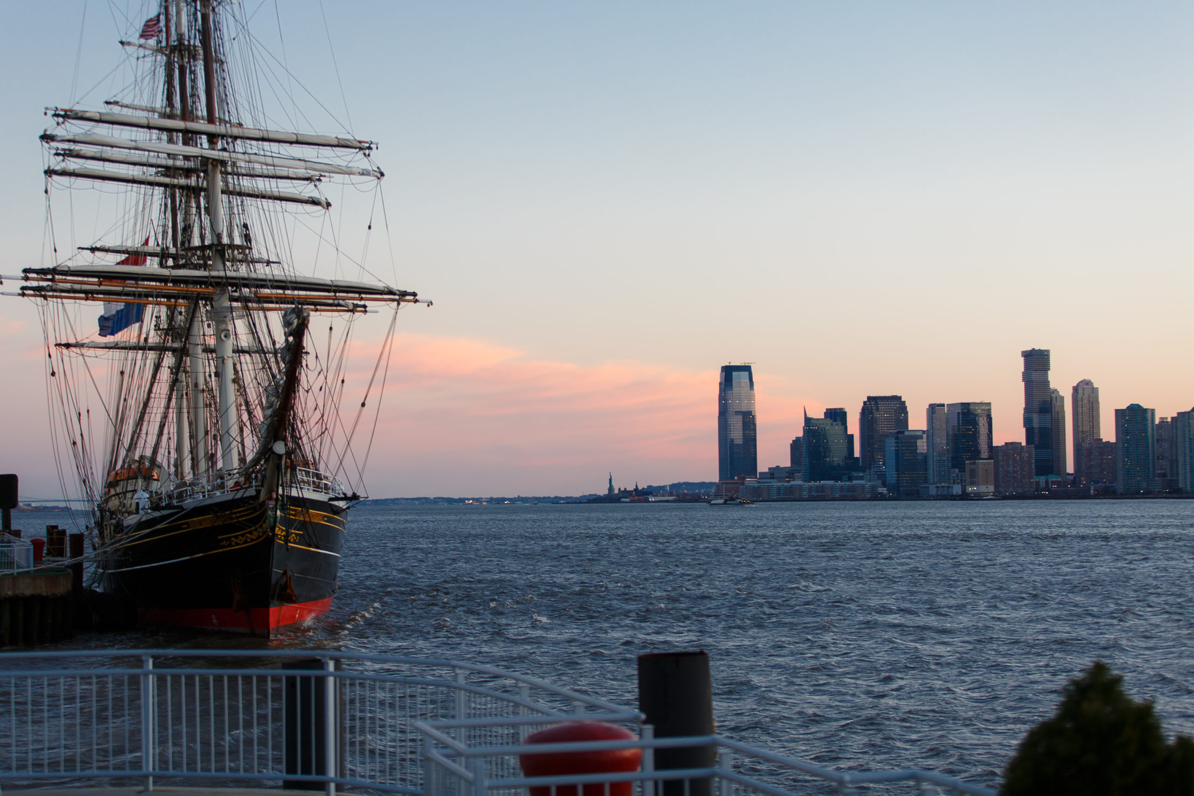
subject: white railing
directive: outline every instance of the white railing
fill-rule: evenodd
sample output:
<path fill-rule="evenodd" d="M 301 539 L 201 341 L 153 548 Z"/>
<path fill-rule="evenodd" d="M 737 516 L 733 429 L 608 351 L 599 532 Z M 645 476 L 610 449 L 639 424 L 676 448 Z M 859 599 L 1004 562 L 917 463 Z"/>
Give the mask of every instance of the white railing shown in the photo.
<path fill-rule="evenodd" d="M 6 533 L 0 533 L 0 573 L 27 570 L 33 568 L 33 547 L 31 542 L 14 537 Z"/>
<path fill-rule="evenodd" d="M 584 788 L 584 796 L 610 796 L 610 782 L 631 781 L 636 796 L 785 796 L 816 783 L 844 793 L 860 785 L 910 784 L 957 793 L 991 795 L 991 791 L 924 771 L 844 773 L 787 758 L 718 737 L 656 739 L 638 712 L 493 668 L 443 661 L 311 651 L 265 652 L 155 651 L 0 653 L 0 782 L 4 785 L 156 785 L 247 785 L 322 790 L 329 796 L 344 790 L 435 796 L 523 796 L 533 787 L 532 795 L 570 796 L 565 784 L 602 783 Z M 525 779 L 517 763 L 525 737 L 535 729 L 579 718 L 619 724 L 638 731 L 641 741 L 550 745 L 550 750 L 635 747 L 643 750 L 643 770 L 633 773 Z M 718 766 L 706 769 L 659 771 L 654 766 L 656 748 L 711 745 L 717 752 Z"/>
<path fill-rule="evenodd" d="M 345 491 L 340 483 L 326 474 L 314 469 L 303 467 L 295 468 L 296 482 L 303 489 L 316 491 L 332 495 L 346 495 Z"/>
<path fill-rule="evenodd" d="M 629 741 L 601 741 L 528 745 L 522 741 L 529 733 L 550 725 L 539 717 L 523 717 L 510 720 L 441 720 L 418 723 L 424 735 L 425 796 L 521 796 L 528 791 L 553 796 L 617 796 L 614 783 L 627 783 L 626 793 L 635 796 L 788 796 L 794 793 L 822 792 L 853 793 L 864 787 L 869 794 L 887 786 L 914 787 L 917 794 L 938 793 L 996 796 L 993 790 L 928 771 L 914 769 L 871 772 L 842 772 L 772 753 L 719 736 L 654 739 L 651 725 L 641 725 L 641 739 Z M 631 773 L 528 777 L 521 772 L 519 755 L 605 752 L 626 749 L 641 750 L 641 770 Z M 654 764 L 657 749 L 710 748 L 717 763 L 707 768 L 657 769 Z"/>

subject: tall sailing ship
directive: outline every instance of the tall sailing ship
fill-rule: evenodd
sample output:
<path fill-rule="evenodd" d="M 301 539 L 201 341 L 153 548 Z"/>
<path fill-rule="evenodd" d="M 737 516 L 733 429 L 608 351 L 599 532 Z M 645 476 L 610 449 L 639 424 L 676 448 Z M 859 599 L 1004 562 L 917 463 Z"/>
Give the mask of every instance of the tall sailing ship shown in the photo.
<path fill-rule="evenodd" d="M 121 94 L 97 107 L 48 108 L 54 124 L 43 134 L 52 241 L 57 193 L 101 187 L 96 202 L 115 203 L 107 233 L 59 262 L 57 242 L 51 265 L 25 269 L 20 294 L 37 301 L 49 349 L 47 376 L 58 407 L 53 428 L 94 511 L 94 571 L 100 589 L 132 599 L 143 621 L 264 635 L 327 612 L 335 593 L 348 509 L 357 500 L 366 452 L 354 451 L 353 437 L 371 437 L 398 309 L 419 299 L 415 293 L 380 284 L 336 247 L 337 230 L 324 189 L 329 182 L 377 191 L 383 174 L 372 161 L 373 143 L 350 136 L 285 131 L 269 123 L 261 94 L 290 85 L 265 72 L 242 5 L 218 0 L 166 0 L 124 46 L 131 80 Z M 353 394 L 346 362 L 354 319 L 369 313 L 393 313 L 363 396 Z M 346 280 L 312 276 L 321 253 Z M 320 251 L 298 250 L 293 233 L 311 229 Z M 353 411 L 339 415 L 342 399 Z"/>

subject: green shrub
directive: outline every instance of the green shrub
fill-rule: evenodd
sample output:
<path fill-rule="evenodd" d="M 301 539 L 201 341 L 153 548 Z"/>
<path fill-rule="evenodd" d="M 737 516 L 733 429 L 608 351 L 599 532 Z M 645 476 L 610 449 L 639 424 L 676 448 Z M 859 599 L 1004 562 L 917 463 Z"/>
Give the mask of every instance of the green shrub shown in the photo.
<path fill-rule="evenodd" d="M 1194 741 L 1181 736 L 1168 745 L 1151 702 L 1135 702 L 1122 690 L 1122 677 L 1115 675 L 1104 662 L 1098 661 L 1084 675 L 1068 683 L 1055 716 L 1037 725 L 1025 736 L 1005 771 L 1003 796 L 1068 796 L 1137 796 L 1141 795 L 1190 796 L 1194 793 Z"/>

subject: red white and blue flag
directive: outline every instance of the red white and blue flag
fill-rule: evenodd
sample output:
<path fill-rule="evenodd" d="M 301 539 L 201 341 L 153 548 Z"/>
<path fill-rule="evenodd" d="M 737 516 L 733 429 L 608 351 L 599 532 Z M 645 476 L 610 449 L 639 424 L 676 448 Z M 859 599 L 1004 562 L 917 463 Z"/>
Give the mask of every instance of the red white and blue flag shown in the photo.
<path fill-rule="evenodd" d="M 161 15 L 158 14 L 144 22 L 143 26 L 139 35 L 139 40 L 152 40 L 158 38 L 161 32 Z"/>
<path fill-rule="evenodd" d="M 113 336 L 133 325 L 142 322 L 144 305 L 139 303 L 127 303 L 121 304 L 104 302 L 103 307 L 103 314 L 98 318 L 99 329 L 98 333 L 100 337 L 106 337 Z M 116 264 L 123 265 L 144 266 L 147 260 L 146 255 L 137 253 L 128 255 Z M 148 236 L 142 246 L 148 246 Z"/>

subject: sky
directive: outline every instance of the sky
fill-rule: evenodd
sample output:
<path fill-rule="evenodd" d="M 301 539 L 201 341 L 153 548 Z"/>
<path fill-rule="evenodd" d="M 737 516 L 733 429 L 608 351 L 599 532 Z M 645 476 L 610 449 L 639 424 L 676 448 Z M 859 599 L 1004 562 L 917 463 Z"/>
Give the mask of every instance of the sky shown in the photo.
<path fill-rule="evenodd" d="M 241 0 L 255 36 L 323 104 L 306 117 L 326 132 L 348 131 L 378 141 L 390 240 L 369 250 L 380 272 L 435 304 L 403 311 L 366 481 L 371 497 L 578 494 L 603 491 L 609 471 L 618 486 L 716 479 L 717 370 L 725 363 L 754 362 L 761 467 L 785 463 L 804 411 L 846 406 L 852 433 L 867 394 L 901 394 L 917 429 L 929 402 L 992 401 L 996 443 L 1022 439 L 1021 349 L 1052 350 L 1052 382 L 1067 399 L 1075 382 L 1088 377 L 1101 389 L 1103 437 L 1113 438 L 1113 409 L 1140 402 L 1165 417 L 1194 407 L 1191 320 L 1194 191 L 1194 5 L 1177 2 L 745 2 L 282 3 Z M 0 132 L 2 275 L 47 262 L 39 135 L 46 105 L 99 104 L 120 80 L 121 47 L 153 11 L 149 2 L 6 3 L 0 11 L 5 113 Z M 6 392 L 0 469 L 19 472 L 25 497 L 60 494 L 48 432 L 42 340 L 35 307 L 22 299 L 0 298 Z M 332 208 L 350 243 L 361 238 L 367 217 L 346 221 L 352 198 Z M 361 367 L 370 367 L 384 322 L 358 334 Z"/>

